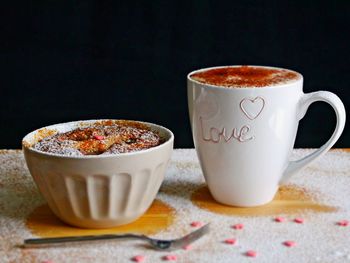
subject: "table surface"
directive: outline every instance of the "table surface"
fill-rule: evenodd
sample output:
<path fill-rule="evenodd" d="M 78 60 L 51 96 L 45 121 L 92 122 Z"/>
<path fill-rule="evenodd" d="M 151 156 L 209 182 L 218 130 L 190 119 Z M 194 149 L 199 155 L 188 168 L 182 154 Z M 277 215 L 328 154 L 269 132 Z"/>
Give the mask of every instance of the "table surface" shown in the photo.
<path fill-rule="evenodd" d="M 144 216 L 129 225 L 110 229 L 90 230 L 75 228 L 64 224 L 52 214 L 36 187 L 27 169 L 21 150 L 0 150 L 0 262 L 132 262 L 131 258 L 137 255 L 145 256 L 145 262 L 164 262 L 163 257 L 169 254 L 177 255 L 177 262 L 338 262 L 350 262 L 350 226 L 341 226 L 337 224 L 342 220 L 350 220 L 350 153 L 349 149 L 331 151 L 292 177 L 287 185 L 281 187 L 275 198 L 270 204 L 255 208 L 237 208 L 220 205 L 213 200 L 209 193 L 200 169 L 194 149 L 176 149 L 166 173 L 165 179 L 154 203 Z M 209 234 L 192 244 L 191 250 L 180 250 L 170 253 L 151 250 L 138 241 L 114 241 L 56 247 L 43 249 L 24 249 L 19 247 L 25 238 L 134 232 L 161 238 L 172 238 L 181 236 L 195 229 L 190 224 L 195 221 L 206 223 L 211 222 L 211 230 Z M 293 151 L 293 159 L 309 154 L 313 149 L 298 149 Z M 257 258 L 249 258 L 245 254 L 249 249 L 257 252 Z M 290 248 L 282 244 L 286 241 L 293 241 L 297 244 Z M 225 243 L 225 239 L 237 239 L 234 245 Z M 236 224 L 244 224 L 243 230 L 231 228 Z M 277 216 L 285 218 L 284 222 L 279 223 L 274 220 Z M 293 221 L 298 217 L 305 220 L 301 225 Z"/>

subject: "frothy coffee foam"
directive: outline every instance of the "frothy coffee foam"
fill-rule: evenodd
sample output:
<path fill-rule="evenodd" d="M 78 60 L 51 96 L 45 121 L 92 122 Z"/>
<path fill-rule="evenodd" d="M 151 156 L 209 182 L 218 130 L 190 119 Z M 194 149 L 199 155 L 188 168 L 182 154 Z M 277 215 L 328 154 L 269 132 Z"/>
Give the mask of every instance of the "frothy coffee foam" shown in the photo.
<path fill-rule="evenodd" d="M 191 78 L 199 82 L 212 85 L 230 88 L 239 88 L 254 87 L 259 88 L 263 87 L 279 85 L 288 83 L 293 82 L 301 78 L 300 74 L 294 71 L 283 69 L 262 67 L 250 66 L 237 66 L 233 67 L 227 67 L 215 68 L 202 71 L 190 75 Z"/>

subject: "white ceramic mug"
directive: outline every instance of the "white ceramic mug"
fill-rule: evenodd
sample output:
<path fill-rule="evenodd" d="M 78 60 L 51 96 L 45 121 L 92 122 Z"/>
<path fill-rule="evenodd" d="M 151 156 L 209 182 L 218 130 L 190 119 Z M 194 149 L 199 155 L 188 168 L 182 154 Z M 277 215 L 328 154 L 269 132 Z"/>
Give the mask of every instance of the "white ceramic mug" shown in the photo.
<path fill-rule="evenodd" d="M 303 76 L 290 83 L 259 88 L 227 88 L 201 83 L 189 77 L 194 73 L 210 69 L 208 68 L 192 72 L 187 76 L 189 112 L 194 142 L 202 170 L 212 196 L 219 202 L 228 205 L 246 207 L 262 205 L 271 201 L 276 193 L 280 184 L 285 182 L 292 175 L 319 157 L 331 148 L 340 136 L 344 128 L 346 116 L 344 106 L 339 97 L 329 91 L 321 91 L 303 94 Z M 309 106 L 315 101 L 323 101 L 329 103 L 336 112 L 337 120 L 335 131 L 329 140 L 320 148 L 311 154 L 300 160 L 294 161 L 289 160 L 294 144 L 299 121 L 303 118 Z"/>

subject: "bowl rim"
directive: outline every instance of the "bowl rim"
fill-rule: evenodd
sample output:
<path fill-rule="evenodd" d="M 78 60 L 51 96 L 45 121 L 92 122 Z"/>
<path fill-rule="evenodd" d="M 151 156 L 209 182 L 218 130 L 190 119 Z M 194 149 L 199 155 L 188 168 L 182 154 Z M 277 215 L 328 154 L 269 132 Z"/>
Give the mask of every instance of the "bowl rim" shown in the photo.
<path fill-rule="evenodd" d="M 55 157 L 65 159 L 80 159 L 84 160 L 93 159 L 97 159 L 101 158 L 102 159 L 115 158 L 127 156 L 132 156 L 149 153 L 155 151 L 156 151 L 173 143 L 174 139 L 174 135 L 171 130 L 163 126 L 149 122 L 139 121 L 135 120 L 117 119 L 91 119 L 87 120 L 82 120 L 66 122 L 59 123 L 46 126 L 37 129 L 30 132 L 23 137 L 22 142 L 22 150 L 50 157 Z M 117 154 L 95 155 L 71 156 L 53 153 L 45 152 L 38 150 L 34 149 L 28 145 L 27 138 L 34 134 L 40 130 L 45 129 L 55 129 L 56 126 L 63 125 L 67 125 L 71 124 L 72 125 L 76 123 L 81 123 L 98 122 L 101 121 L 127 121 L 139 123 L 143 124 L 151 128 L 155 127 L 156 129 L 163 130 L 170 135 L 166 138 L 166 141 L 157 146 L 146 149 L 140 150 L 133 152 L 121 153 Z"/>

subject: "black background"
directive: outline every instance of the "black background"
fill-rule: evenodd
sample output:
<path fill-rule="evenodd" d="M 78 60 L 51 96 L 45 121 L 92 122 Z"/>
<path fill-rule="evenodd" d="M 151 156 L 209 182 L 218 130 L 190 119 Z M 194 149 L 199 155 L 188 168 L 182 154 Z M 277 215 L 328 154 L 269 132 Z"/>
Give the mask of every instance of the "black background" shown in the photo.
<path fill-rule="evenodd" d="M 31 5 L 21 2 L 2 8 L 1 22 L 0 57 L 1 80 L 0 91 L 0 148 L 19 148 L 22 137 L 31 130 L 51 124 L 82 119 L 109 118 L 133 119 L 154 122 L 170 128 L 176 134 L 175 147 L 193 147 L 187 109 L 186 84 L 186 73 L 204 67 L 222 65 L 247 64 L 277 66 L 297 70 L 304 75 L 304 91 L 329 90 L 341 97 L 346 108 L 350 106 L 349 64 L 349 51 L 350 1 L 205 1 L 160 1 L 112 1 L 30 1 Z M 335 115 L 330 106 L 324 103 L 318 103 L 311 106 L 306 116 L 300 124 L 296 147 L 318 147 L 328 139 L 335 125 Z M 346 128 L 336 147 L 350 147 L 350 134 Z"/>

